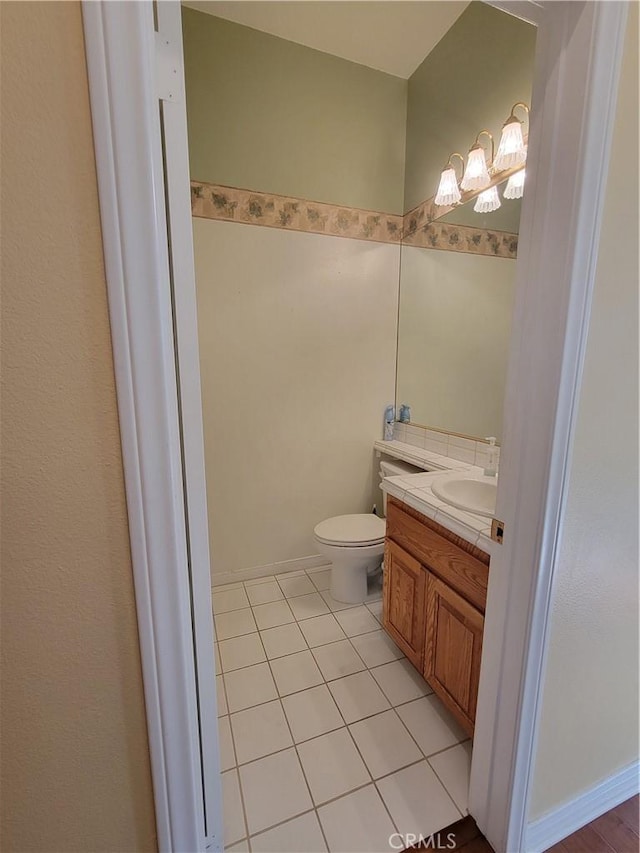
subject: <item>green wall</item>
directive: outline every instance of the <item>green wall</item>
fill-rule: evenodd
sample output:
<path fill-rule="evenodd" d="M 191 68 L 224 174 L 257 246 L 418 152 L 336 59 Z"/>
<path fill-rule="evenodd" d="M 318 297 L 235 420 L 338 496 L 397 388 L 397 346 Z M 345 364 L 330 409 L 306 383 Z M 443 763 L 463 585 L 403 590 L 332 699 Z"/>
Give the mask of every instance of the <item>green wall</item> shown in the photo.
<path fill-rule="evenodd" d="M 182 7 L 191 177 L 199 180 L 368 209 L 402 214 L 407 94 L 407 81 L 214 16 Z"/>
<path fill-rule="evenodd" d="M 513 103 L 523 100 L 530 105 L 533 71 L 536 31 L 535 27 L 480 2 L 472 2 L 415 72 L 409 80 L 408 95 L 404 208 L 406 212 L 435 194 L 441 171 L 451 152 L 457 151 L 465 157 L 479 130 L 486 128 L 492 132 L 498 146 L 502 125 Z"/>

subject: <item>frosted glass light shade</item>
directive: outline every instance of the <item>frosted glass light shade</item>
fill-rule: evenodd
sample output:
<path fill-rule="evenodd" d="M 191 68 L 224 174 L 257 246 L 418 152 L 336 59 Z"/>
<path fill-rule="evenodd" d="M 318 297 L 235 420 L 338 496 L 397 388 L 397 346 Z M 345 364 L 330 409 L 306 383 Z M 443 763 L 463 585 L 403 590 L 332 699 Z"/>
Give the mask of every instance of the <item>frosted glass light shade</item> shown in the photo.
<path fill-rule="evenodd" d="M 496 186 L 493 186 L 481 193 L 477 198 L 474 207 L 474 212 L 483 213 L 493 212 L 501 206 L 501 203 Z"/>
<path fill-rule="evenodd" d="M 461 184 L 462 190 L 476 190 L 483 189 L 488 186 L 490 182 L 490 178 L 487 167 L 485 153 L 484 149 L 479 145 L 470 150 L 468 155 L 467 164 Z"/>
<path fill-rule="evenodd" d="M 522 170 L 516 173 L 509 178 L 507 185 L 503 194 L 505 199 L 515 199 L 522 198 L 525 179 L 525 169 Z"/>
<path fill-rule="evenodd" d="M 526 151 L 522 131 L 522 123 L 515 117 L 511 122 L 507 123 L 503 128 L 500 142 L 494 162 L 495 170 L 500 171 L 518 166 L 525 163 L 526 159 Z"/>
<path fill-rule="evenodd" d="M 443 170 L 435 199 L 435 204 L 439 206 L 447 206 L 457 204 L 461 199 L 461 194 L 459 190 L 456 172 L 453 167 L 448 167 Z"/>

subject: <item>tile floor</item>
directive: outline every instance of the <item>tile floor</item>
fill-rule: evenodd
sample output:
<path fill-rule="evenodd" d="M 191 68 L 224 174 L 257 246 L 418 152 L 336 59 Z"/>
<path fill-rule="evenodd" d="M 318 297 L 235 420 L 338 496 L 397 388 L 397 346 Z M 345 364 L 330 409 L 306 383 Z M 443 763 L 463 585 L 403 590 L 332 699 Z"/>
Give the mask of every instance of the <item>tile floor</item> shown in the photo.
<path fill-rule="evenodd" d="M 330 569 L 326 567 L 219 587 L 214 590 L 218 711 L 222 766 L 226 850 L 258 853 L 389 852 L 389 836 L 395 832 L 430 835 L 466 815 L 471 744 L 463 731 L 381 627 L 380 588 L 373 590 L 365 605 L 351 606 L 334 601 L 329 593 Z"/>

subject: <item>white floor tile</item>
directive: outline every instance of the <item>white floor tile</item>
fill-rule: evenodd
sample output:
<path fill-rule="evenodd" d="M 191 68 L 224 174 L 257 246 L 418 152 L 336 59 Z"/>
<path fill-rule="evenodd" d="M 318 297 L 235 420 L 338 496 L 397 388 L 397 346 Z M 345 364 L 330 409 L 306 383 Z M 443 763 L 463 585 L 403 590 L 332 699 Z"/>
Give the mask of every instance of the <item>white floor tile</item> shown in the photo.
<path fill-rule="evenodd" d="M 309 571 L 308 576 L 317 590 L 321 592 L 329 589 L 331 580 L 331 568 L 319 571 Z"/>
<path fill-rule="evenodd" d="M 468 813 L 468 795 L 472 747 L 471 742 L 467 741 L 431 757 L 429 762 L 452 798 L 463 816 Z"/>
<path fill-rule="evenodd" d="M 228 707 L 231 713 L 265 702 L 276 699 L 278 695 L 269 665 L 265 663 L 256 665 L 225 674 L 225 685 Z"/>
<path fill-rule="evenodd" d="M 382 801 L 375 787 L 371 785 L 354 792 L 320 808 L 318 813 L 329 847 L 330 851 L 349 851 L 349 853 L 386 853 L 390 850 L 389 839 L 396 830 L 385 809 Z"/>
<path fill-rule="evenodd" d="M 228 715 L 218 719 L 218 728 L 219 738 L 221 771 L 226 771 L 236 766 L 236 761 Z"/>
<path fill-rule="evenodd" d="M 358 605 L 351 604 L 338 601 L 332 597 L 329 590 L 320 593 L 323 599 L 328 606 L 331 611 L 335 612 L 351 608 Z"/>
<path fill-rule="evenodd" d="M 218 675 L 216 678 L 216 692 L 218 716 L 222 716 L 228 713 L 228 709 L 225 690 L 222 675 Z"/>
<path fill-rule="evenodd" d="M 265 832 L 251 837 L 251 844 L 253 853 L 305 853 L 324 853 L 327 849 L 315 812 L 309 812 L 301 816 Z"/>
<path fill-rule="evenodd" d="M 312 651 L 324 678 L 328 681 L 348 675 L 366 669 L 364 664 L 348 640 L 317 647 Z"/>
<path fill-rule="evenodd" d="M 316 589 L 307 576 L 303 574 L 298 576 L 280 578 L 278 582 L 284 594 L 287 599 L 316 592 Z"/>
<path fill-rule="evenodd" d="M 298 752 L 315 804 L 318 805 L 368 783 L 370 776 L 360 756 L 346 727 L 298 745 Z"/>
<path fill-rule="evenodd" d="M 399 705 L 421 697 L 432 692 L 428 684 L 408 660 L 402 659 L 382 665 L 370 670 L 371 674 L 375 679 L 393 706 Z"/>
<path fill-rule="evenodd" d="M 335 617 L 346 634 L 350 637 L 379 630 L 379 623 L 364 605 L 339 612 L 337 612 Z"/>
<path fill-rule="evenodd" d="M 396 708 L 398 713 L 425 755 L 429 756 L 466 739 L 466 734 L 435 695 L 432 694 Z"/>
<path fill-rule="evenodd" d="M 297 624 L 293 623 L 264 630 L 260 632 L 262 640 L 268 659 L 272 659 L 280 657 L 307 649 L 307 644 Z"/>
<path fill-rule="evenodd" d="M 299 621 L 328 613 L 329 609 L 319 593 L 314 591 L 310 594 L 304 595 L 288 600 L 295 617 Z"/>
<path fill-rule="evenodd" d="M 257 629 L 251 608 L 246 608 L 219 614 L 215 616 L 215 624 L 216 634 L 219 641 L 251 633 L 257 631 Z"/>
<path fill-rule="evenodd" d="M 308 644 L 311 648 L 345 639 L 345 635 L 334 615 L 329 613 L 305 620 L 298 624 Z"/>
<path fill-rule="evenodd" d="M 225 848 L 247 836 L 245 825 L 237 770 L 233 769 L 222 774 L 223 819 L 224 827 L 224 842 Z"/>
<path fill-rule="evenodd" d="M 249 848 L 247 840 L 243 840 L 231 846 L 225 846 L 225 853 L 249 853 Z"/>
<path fill-rule="evenodd" d="M 420 751 L 394 711 L 388 711 L 353 724 L 349 728 L 368 767 L 374 778 L 378 778 L 401 768 L 422 758 Z"/>
<path fill-rule="evenodd" d="M 231 715 L 231 725 L 235 745 L 238 764 L 246 763 L 294 745 L 281 704 L 278 700 L 256 706 Z"/>
<path fill-rule="evenodd" d="M 254 633 L 222 641 L 218 644 L 222 663 L 222 668 L 224 673 L 261 662 L 267 659 L 258 633 Z"/>
<path fill-rule="evenodd" d="M 312 808 L 312 802 L 295 749 L 291 748 L 243 766 L 239 770 L 250 835 L 290 819 Z"/>
<path fill-rule="evenodd" d="M 311 652 L 305 651 L 273 660 L 271 666 L 280 696 L 284 696 L 320 684 L 323 680 L 322 675 L 315 662 Z"/>
<path fill-rule="evenodd" d="M 284 600 L 259 605 L 254 608 L 254 615 L 259 629 L 262 630 L 294 622 L 294 617 L 286 601 Z"/>
<path fill-rule="evenodd" d="M 461 815 L 437 777 L 426 761 L 421 761 L 377 782 L 377 786 L 399 831 L 404 835 L 411 833 L 417 836 L 428 836 L 441 830 L 460 819 Z"/>
<path fill-rule="evenodd" d="M 344 726 L 344 722 L 339 710 L 326 685 L 321 685 L 286 696 L 281 700 L 296 744 Z"/>
<path fill-rule="evenodd" d="M 390 706 L 382 691 L 369 673 L 361 672 L 330 682 L 329 688 L 346 722 L 351 723 L 387 710 Z"/>
<path fill-rule="evenodd" d="M 284 599 L 283 593 L 274 578 L 271 581 L 258 584 L 257 583 L 246 587 L 247 595 L 252 606 L 268 603 Z"/>
<path fill-rule="evenodd" d="M 383 602 L 380 600 L 366 605 L 369 610 L 379 623 L 382 623 L 383 615 Z"/>
<path fill-rule="evenodd" d="M 363 660 L 369 668 L 381 665 L 390 661 L 404 657 L 403 653 L 400 650 L 384 631 L 380 630 L 375 632 L 354 637 L 352 640 L 354 646 Z"/>
<path fill-rule="evenodd" d="M 214 642 L 213 647 L 213 652 L 215 656 L 216 662 L 216 672 L 222 672 L 222 663 L 220 660 L 220 653 L 218 650 L 218 644 Z"/>
<path fill-rule="evenodd" d="M 212 594 L 213 606 L 213 610 L 215 615 L 248 607 L 249 603 L 244 587 L 240 586 L 236 588 L 218 591 L 214 590 Z"/>

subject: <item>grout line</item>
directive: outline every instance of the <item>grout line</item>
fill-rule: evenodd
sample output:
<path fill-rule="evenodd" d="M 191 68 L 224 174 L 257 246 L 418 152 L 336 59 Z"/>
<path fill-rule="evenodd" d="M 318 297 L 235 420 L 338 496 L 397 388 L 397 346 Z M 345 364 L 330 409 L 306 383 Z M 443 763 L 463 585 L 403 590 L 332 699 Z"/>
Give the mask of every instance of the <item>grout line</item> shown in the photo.
<path fill-rule="evenodd" d="M 317 617 L 306 617 L 306 619 L 298 620 L 293 613 L 294 619 L 294 623 L 285 623 L 285 625 L 295 624 L 300 631 L 307 646 L 307 650 L 311 652 L 312 658 L 323 680 L 320 684 L 312 685 L 293 692 L 282 695 L 279 688 L 271 665 L 272 661 L 279 660 L 301 652 L 292 652 L 278 657 L 258 662 L 261 663 L 267 663 L 276 688 L 277 695 L 276 699 L 271 699 L 237 711 L 231 712 L 228 703 L 228 696 L 226 696 L 226 683 L 224 677 L 224 672 L 219 673 L 223 676 L 222 684 L 225 690 L 225 697 L 227 700 L 227 707 L 229 719 L 229 723 L 236 762 L 235 770 L 238 778 L 246 830 L 247 835 L 234 844 L 246 839 L 251 850 L 251 837 L 249 834 L 249 826 L 244 801 L 244 797 L 240 775 L 240 767 L 243 767 L 292 748 L 291 745 L 251 760 L 241 765 L 237 763 L 237 755 L 235 747 L 235 738 L 233 734 L 233 729 L 231 725 L 231 715 L 246 710 L 275 701 L 279 702 L 286 721 L 289 732 L 301 769 L 311 800 L 313 804 L 313 808 L 287 818 L 287 819 L 264 829 L 261 829 L 259 833 L 255 833 L 254 836 L 268 831 L 291 821 L 313 811 L 316 816 L 323 838 L 328 849 L 330 849 L 319 814 L 319 809 L 345 797 L 372 784 L 377 793 L 380 798 L 392 824 L 397 831 L 396 824 L 392 816 L 381 792 L 378 787 L 378 782 L 407 768 L 426 760 L 428 765 L 432 770 L 449 797 L 458 813 L 462 814 L 457 804 L 431 764 L 429 759 L 454 748 L 467 741 L 468 739 L 450 745 L 427 756 L 421 748 L 398 713 L 396 709 L 426 696 L 423 696 L 414 698 L 400 704 L 366 716 L 351 723 L 347 723 L 343 713 L 335 699 L 330 687 L 331 683 L 351 676 L 363 672 L 369 673 L 387 701 L 392 702 L 393 700 L 389 698 L 370 671 L 380 667 L 385 666 L 396 661 L 406 659 L 406 656 L 383 662 L 370 667 L 366 663 L 361 657 L 355 645 L 352 641 L 354 637 L 361 637 L 366 635 L 375 633 L 383 628 L 381 624 L 379 629 L 350 637 L 346 636 L 341 640 L 333 640 L 328 643 L 324 643 L 314 647 L 309 646 L 308 642 L 300 628 L 300 623 Z M 324 802 L 319 805 L 315 805 L 305 770 L 298 750 L 298 746 L 324 736 L 341 730 L 343 727 L 347 730 L 357 752 L 371 780 Z M 409 736 L 416 746 L 420 754 L 420 758 L 402 767 L 395 769 L 375 780 L 351 732 L 350 727 L 365 720 L 372 718 L 388 711 L 393 711 L 400 721 L 404 729 L 408 732 Z M 319 686 L 324 686 L 328 688 L 331 697 L 338 710 L 339 715 L 343 722 L 343 725 L 302 741 L 298 745 L 295 741 L 283 702 L 283 698 L 301 693 Z M 349 642 L 353 650 L 357 656 L 362 662 L 365 668 L 354 673 L 349 673 L 345 675 L 340 675 L 335 678 L 327 679 L 319 666 L 314 654 L 314 649 L 317 649 L 340 642 L 344 642 L 345 638 Z M 270 630 L 270 628 L 264 628 L 262 629 L 258 627 L 256 632 L 250 632 L 258 634 L 263 650 L 266 656 L 266 650 L 262 636 L 262 631 Z M 334 619 L 343 631 L 340 623 L 335 616 L 336 612 L 343 612 L 341 611 L 331 611 L 327 614 L 317 614 L 320 615 L 333 615 Z M 257 664 L 250 664 L 245 667 L 241 667 L 237 669 L 244 669 Z M 235 672 L 239 670 L 231 670 L 228 672 Z M 277 625 L 271 627 L 285 627 Z M 319 568 L 319 572 L 325 569 Z M 249 604 L 253 611 L 253 605 Z M 432 693 L 427 695 L 436 695 Z M 377 602 L 369 602 L 373 604 Z"/>
<path fill-rule="evenodd" d="M 442 786 L 449 798 L 460 815 L 464 818 L 466 816 L 462 812 L 449 790 L 440 777 L 435 767 L 432 766 L 428 758 L 427 763 L 438 780 Z"/>
<path fill-rule="evenodd" d="M 316 818 L 320 826 L 328 850 L 328 845 L 318 816 L 315 808 L 315 804 L 313 796 L 295 740 L 286 712 L 278 684 L 270 662 L 268 661 L 272 677 L 278 693 L 279 701 L 280 705 L 295 752 L 308 792 L 310 801 L 316 814 Z M 294 819 L 290 816 L 289 820 Z"/>

